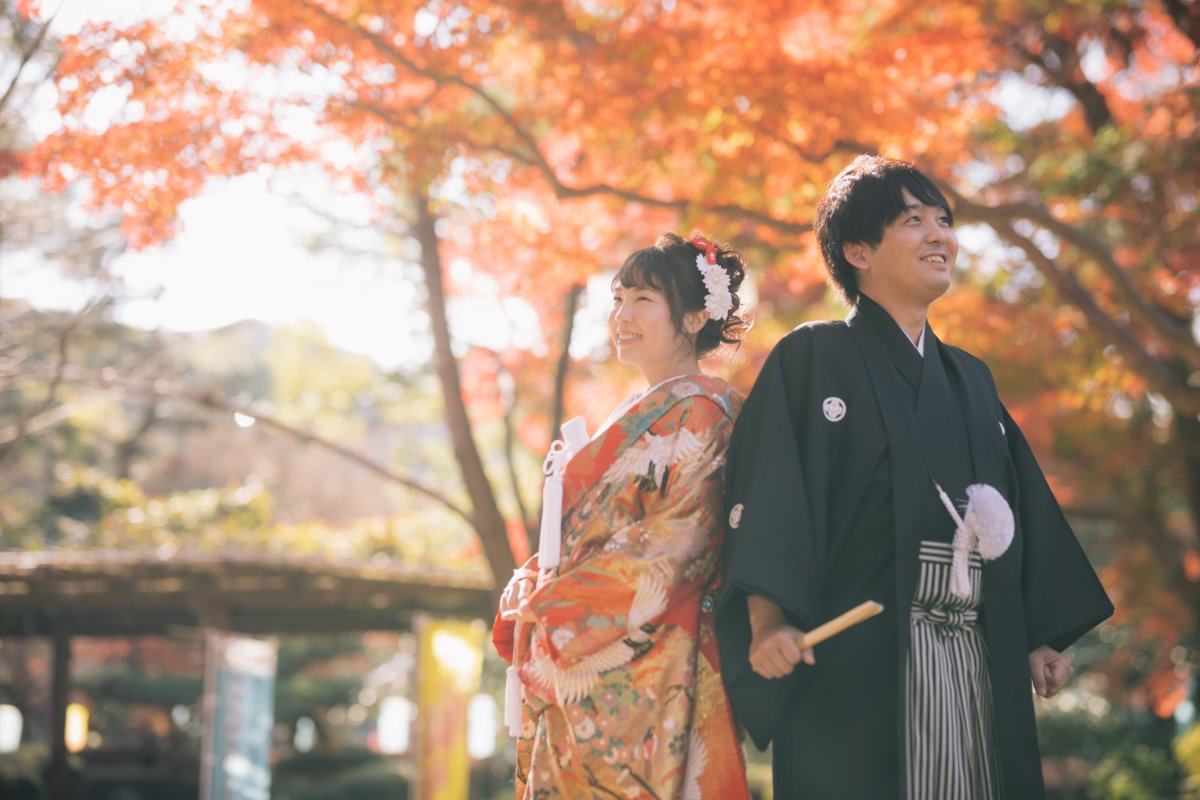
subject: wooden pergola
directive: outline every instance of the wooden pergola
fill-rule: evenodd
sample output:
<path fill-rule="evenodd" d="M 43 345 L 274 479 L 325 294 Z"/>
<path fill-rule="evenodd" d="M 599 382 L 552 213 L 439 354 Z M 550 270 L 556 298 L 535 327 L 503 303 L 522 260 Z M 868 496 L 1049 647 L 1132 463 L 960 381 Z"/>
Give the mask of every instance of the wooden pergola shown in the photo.
<path fill-rule="evenodd" d="M 489 618 L 494 612 L 496 592 L 490 576 L 476 572 L 454 572 L 410 564 L 386 555 L 360 559 L 259 552 L 162 548 L 153 552 L 97 551 L 0 552 L 0 637 L 45 637 L 52 640 L 54 652 L 51 799 L 65 800 L 67 791 L 66 707 L 70 689 L 70 641 L 73 636 L 119 636 L 164 635 L 180 629 L 210 627 L 250 634 L 295 634 L 410 629 L 415 613 L 464 618 Z"/>

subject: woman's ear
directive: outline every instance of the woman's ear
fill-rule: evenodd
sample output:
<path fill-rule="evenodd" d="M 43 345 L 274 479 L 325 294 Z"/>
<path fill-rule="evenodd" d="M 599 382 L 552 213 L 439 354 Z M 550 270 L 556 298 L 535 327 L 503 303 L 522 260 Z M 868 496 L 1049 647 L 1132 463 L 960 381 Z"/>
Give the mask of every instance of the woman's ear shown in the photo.
<path fill-rule="evenodd" d="M 690 336 L 694 336 L 702 329 L 709 319 L 708 310 L 689 311 L 684 315 L 683 322 L 683 326 L 686 333 Z"/>

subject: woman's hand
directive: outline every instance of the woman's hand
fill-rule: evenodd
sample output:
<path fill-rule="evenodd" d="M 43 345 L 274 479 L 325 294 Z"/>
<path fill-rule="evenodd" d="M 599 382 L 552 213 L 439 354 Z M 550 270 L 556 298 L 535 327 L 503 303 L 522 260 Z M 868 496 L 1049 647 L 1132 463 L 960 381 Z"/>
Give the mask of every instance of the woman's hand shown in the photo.
<path fill-rule="evenodd" d="M 528 606 L 528 597 L 535 588 L 537 574 L 531 570 L 520 569 L 515 571 L 513 575 L 501 596 L 499 606 L 501 619 L 514 621 L 529 622 L 537 620 Z"/>

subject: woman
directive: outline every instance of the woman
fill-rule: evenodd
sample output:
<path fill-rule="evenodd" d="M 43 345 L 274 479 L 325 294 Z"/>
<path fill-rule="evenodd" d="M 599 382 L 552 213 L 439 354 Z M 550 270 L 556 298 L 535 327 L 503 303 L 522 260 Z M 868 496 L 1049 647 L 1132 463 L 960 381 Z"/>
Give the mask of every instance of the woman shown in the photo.
<path fill-rule="evenodd" d="M 524 698 L 518 743 L 517 796 L 524 798 L 708 798 L 732 800 L 749 797 L 741 748 L 721 679 L 711 613 L 723 532 L 722 502 L 724 454 L 741 399 L 723 380 L 701 374 L 699 360 L 723 344 L 736 343 L 749 326 L 737 313 L 744 265 L 739 254 L 696 236 L 690 241 L 666 233 L 653 246 L 631 254 L 614 279 L 609 327 L 619 361 L 640 368 L 650 388 L 628 399 L 567 464 L 563 474 L 561 559 L 555 567 L 538 571 L 537 556 L 516 573 L 503 594 L 493 637 L 499 653 L 518 667 Z"/>

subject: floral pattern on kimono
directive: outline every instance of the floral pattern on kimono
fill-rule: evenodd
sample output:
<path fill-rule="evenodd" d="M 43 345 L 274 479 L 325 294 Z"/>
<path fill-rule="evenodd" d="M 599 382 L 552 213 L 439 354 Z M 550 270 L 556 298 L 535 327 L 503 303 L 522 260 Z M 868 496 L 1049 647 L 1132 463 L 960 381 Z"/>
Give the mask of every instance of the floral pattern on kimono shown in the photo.
<path fill-rule="evenodd" d="M 521 736 L 518 741 L 517 796 L 526 800 L 589 798 L 736 800 L 749 797 L 740 742 L 722 683 L 711 611 L 723 534 L 722 511 L 725 453 L 741 398 L 720 379 L 700 375 L 680 377 L 656 387 L 571 460 L 564 473 L 563 548 L 559 567 L 541 572 L 529 602 L 538 622 L 521 626 L 520 671 L 525 689 Z M 512 624 L 497 620 L 494 636 L 498 651 L 511 661 Z"/>

